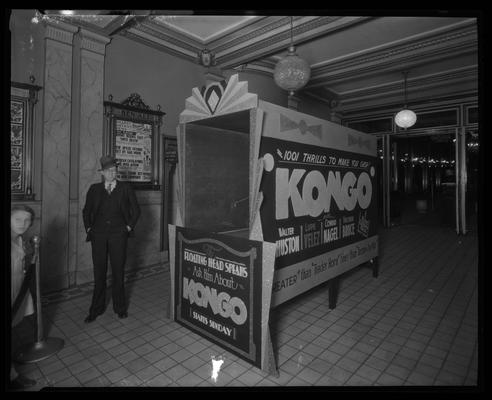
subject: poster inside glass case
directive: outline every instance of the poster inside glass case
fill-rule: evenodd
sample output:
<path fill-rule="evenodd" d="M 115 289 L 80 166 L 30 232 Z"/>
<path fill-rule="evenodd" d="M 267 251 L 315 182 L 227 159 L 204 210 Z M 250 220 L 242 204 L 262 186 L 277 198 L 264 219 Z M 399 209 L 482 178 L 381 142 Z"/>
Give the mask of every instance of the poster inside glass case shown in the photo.
<path fill-rule="evenodd" d="M 152 178 L 152 167 L 151 163 L 152 155 L 152 124 L 141 123 L 120 119 L 116 119 L 115 152 L 115 157 L 119 164 L 117 179 L 133 182 L 151 182 Z"/>

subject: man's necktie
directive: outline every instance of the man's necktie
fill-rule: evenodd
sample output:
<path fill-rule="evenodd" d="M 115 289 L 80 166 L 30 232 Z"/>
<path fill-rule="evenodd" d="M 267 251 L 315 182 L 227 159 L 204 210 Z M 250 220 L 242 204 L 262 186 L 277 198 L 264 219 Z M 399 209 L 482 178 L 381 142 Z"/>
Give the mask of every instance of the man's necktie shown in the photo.
<path fill-rule="evenodd" d="M 111 194 L 112 185 L 111 184 L 107 184 L 106 186 L 106 190 L 108 194 Z"/>

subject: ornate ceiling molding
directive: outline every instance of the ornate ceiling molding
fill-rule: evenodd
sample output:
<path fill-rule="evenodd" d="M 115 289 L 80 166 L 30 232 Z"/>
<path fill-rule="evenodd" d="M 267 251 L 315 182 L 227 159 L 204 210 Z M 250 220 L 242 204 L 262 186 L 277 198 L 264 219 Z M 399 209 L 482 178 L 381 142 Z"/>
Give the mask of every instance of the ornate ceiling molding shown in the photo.
<path fill-rule="evenodd" d="M 186 35 L 154 22 L 151 19 L 140 24 L 129 30 L 133 34 L 137 36 L 142 32 L 146 33 L 156 38 L 159 43 L 162 43 L 163 49 L 165 51 L 165 43 L 169 42 L 184 49 L 189 51 L 203 48 L 204 44 L 200 41 L 191 38 Z"/>
<path fill-rule="evenodd" d="M 477 33 L 474 26 L 469 26 L 473 23 L 467 21 L 466 24 L 461 23 L 456 26 L 448 27 L 443 31 L 420 34 L 400 41 L 388 44 L 382 48 L 365 50 L 361 53 L 348 55 L 336 60 L 332 60 L 322 64 L 312 66 L 311 79 L 307 87 L 324 86 L 326 82 L 337 83 L 352 79 L 355 74 L 359 77 L 389 70 L 401 70 L 411 65 L 416 65 L 457 55 L 462 55 L 467 53 L 476 52 L 477 44 Z"/>
<path fill-rule="evenodd" d="M 263 65 L 250 64 L 247 64 L 232 68 L 235 70 L 239 72 L 252 72 L 260 74 L 265 76 L 272 77 L 272 72 L 270 68 L 262 66 Z"/>
<path fill-rule="evenodd" d="M 120 15 L 115 18 L 108 24 L 104 27 L 104 34 L 108 35 L 113 32 L 117 29 L 122 27 L 128 20 L 129 16 L 127 15 Z"/>
<path fill-rule="evenodd" d="M 88 50 L 101 55 L 105 54 L 106 45 L 111 41 L 111 39 L 102 35 L 89 31 L 83 28 L 82 27 L 78 33 L 81 39 L 81 48 Z"/>
<path fill-rule="evenodd" d="M 256 61 L 249 63 L 245 63 L 232 68 L 238 71 L 257 72 L 269 76 L 273 79 L 273 75 L 276 63 L 276 61 L 269 59 L 265 59 Z"/>
<path fill-rule="evenodd" d="M 74 24 L 94 29 L 94 25 L 95 26 L 100 29 L 104 29 L 116 20 L 123 16 L 111 15 L 100 15 L 94 14 L 96 15 L 75 15 L 71 16 L 69 15 L 65 15 L 61 17 L 68 23 Z"/>
<path fill-rule="evenodd" d="M 330 106 L 331 106 L 335 103 L 332 102 L 336 101 L 338 105 L 338 101 L 339 100 L 330 98 L 323 96 L 321 96 L 313 92 L 309 91 L 304 91 L 303 94 L 304 95 L 308 97 L 312 98 L 316 100 L 327 104 Z"/>
<path fill-rule="evenodd" d="M 43 16 L 43 19 L 49 18 L 58 20 L 75 27 L 83 28 L 88 31 L 102 35 L 107 35 L 113 30 L 112 27 L 119 27 L 124 21 L 125 16 L 117 15 L 119 16 L 111 15 L 72 15 L 74 16 L 66 15 L 58 15 L 49 17 Z"/>
<path fill-rule="evenodd" d="M 43 17 L 43 23 L 46 28 L 45 31 L 45 38 L 50 39 L 67 44 L 72 45 L 73 43 L 73 35 L 80 29 L 77 27 L 66 23 L 54 18 L 48 17 Z"/>
<path fill-rule="evenodd" d="M 251 60 L 286 49 L 290 43 L 291 34 L 290 29 L 290 17 L 283 17 L 282 19 L 268 26 L 268 29 L 263 29 L 255 31 L 238 39 L 235 43 L 231 43 L 221 48 L 217 55 L 218 61 L 225 67 L 230 67 L 242 62 Z M 292 29 L 292 34 L 294 38 L 294 43 L 298 43 L 297 36 L 300 32 L 307 32 L 309 24 L 313 22 L 313 18 L 317 20 L 318 24 L 323 23 L 319 18 L 329 18 L 333 19 L 333 17 L 308 17 L 308 21 L 304 22 L 306 18 L 299 18 L 297 21 L 298 25 Z"/>
<path fill-rule="evenodd" d="M 235 38 L 235 32 L 241 31 L 243 32 L 249 29 L 248 26 L 256 26 L 262 20 L 268 18 L 264 16 L 254 16 L 228 27 L 223 28 L 222 30 L 214 33 L 205 39 L 200 38 L 194 33 L 188 32 L 185 30 L 181 31 L 180 27 L 171 23 L 167 24 L 162 22 L 162 16 L 152 17 L 149 22 L 161 28 L 166 29 L 166 32 L 174 33 L 180 36 L 184 41 L 189 40 L 201 47 L 215 47 L 216 43 L 221 43 L 223 38 Z M 166 16 L 169 18 L 174 18 L 174 16 Z"/>
<path fill-rule="evenodd" d="M 165 52 L 180 58 L 193 62 L 197 61 L 196 57 L 199 50 L 191 49 L 187 49 L 185 52 L 185 49 L 177 44 L 167 42 L 162 39 L 156 40 L 156 37 L 149 34 L 141 31 L 136 34 L 133 28 L 121 34 L 128 38 L 136 41 L 163 52 L 163 48 L 165 47 Z"/>
<path fill-rule="evenodd" d="M 339 112 L 346 114 L 362 112 L 369 112 L 376 109 L 386 110 L 390 109 L 395 110 L 401 109 L 402 104 L 402 100 L 401 96 L 389 95 L 385 95 L 387 96 L 371 97 L 360 99 L 355 98 L 351 99 L 341 100 L 337 109 Z M 463 87 L 455 87 L 457 88 L 450 89 L 439 93 L 435 91 L 429 92 L 428 95 L 421 98 L 410 101 L 408 104 L 413 110 L 417 110 L 419 108 L 425 108 L 432 103 L 441 101 L 442 99 L 451 98 L 459 99 L 471 96 L 477 96 L 477 91 Z"/>
<path fill-rule="evenodd" d="M 164 51 L 168 51 L 189 60 L 205 47 L 214 54 L 217 65 L 224 69 L 235 67 L 246 62 L 284 50 L 290 42 L 290 17 L 268 16 L 254 21 L 241 27 L 225 36 L 206 43 L 192 38 L 182 33 L 173 30 L 154 21 L 150 18 L 127 31 L 122 34 L 132 39 L 143 39 L 146 44 L 154 41 L 157 46 L 151 46 Z M 370 17 L 362 17 L 300 16 L 294 18 L 294 26 L 293 30 L 294 40 L 296 44 L 315 38 L 360 22 Z"/>
<path fill-rule="evenodd" d="M 413 49 L 427 47 L 432 45 L 454 40 L 458 37 L 466 36 L 476 34 L 475 24 L 475 20 L 468 20 L 429 31 L 414 35 L 379 46 L 354 53 L 345 55 L 336 59 L 327 61 L 313 65 L 311 67 L 322 70 L 323 67 L 331 68 L 339 65 L 346 61 L 349 63 L 360 62 L 366 62 L 383 58 L 388 58 L 395 54 L 407 52 Z"/>
<path fill-rule="evenodd" d="M 409 95 L 415 103 L 423 97 L 419 96 L 425 90 L 446 87 L 468 82 L 469 83 L 476 82 L 477 72 L 477 66 L 471 66 L 442 72 L 434 74 L 430 74 L 413 79 L 408 80 L 407 86 Z M 380 99 L 386 97 L 402 97 L 402 82 L 398 81 L 385 84 L 348 91 L 339 93 L 340 104 L 345 106 L 353 102 L 361 102 Z"/>
<path fill-rule="evenodd" d="M 394 117 L 394 113 L 401 109 L 401 104 L 396 104 L 390 101 L 388 102 L 383 102 L 370 106 L 366 104 L 356 103 L 346 105 L 340 112 L 343 119 L 364 119 L 378 117 L 382 118 L 386 117 L 390 118 Z M 472 90 L 469 91 L 463 90 L 450 92 L 443 96 L 435 97 L 419 102 L 409 104 L 414 111 L 424 110 L 441 109 L 448 106 L 456 106 L 469 102 L 475 105 L 478 100 L 478 96 L 477 92 Z"/>
<path fill-rule="evenodd" d="M 290 42 L 290 17 L 284 18 L 275 25 L 276 30 L 271 30 L 266 33 L 252 32 L 252 38 L 242 38 L 242 43 L 217 53 L 217 61 L 224 68 L 233 67 L 239 64 L 253 60 L 286 50 Z M 370 18 L 366 17 L 332 17 L 325 16 L 321 17 L 298 17 L 297 24 L 293 29 L 294 43 L 297 44 L 316 38 L 360 22 Z"/>
<path fill-rule="evenodd" d="M 256 39 L 262 35 L 269 34 L 284 26 L 286 22 L 285 17 L 277 16 L 268 16 L 255 21 L 246 26 L 227 35 L 212 41 L 209 45 L 217 52 L 226 52 L 226 50 L 239 46 Z M 290 18 L 289 23 L 290 25 Z"/>
<path fill-rule="evenodd" d="M 424 110 L 428 111 L 441 109 L 444 107 L 450 107 L 457 106 L 468 103 L 471 104 L 476 105 L 478 98 L 477 91 L 462 91 L 457 94 L 451 94 L 437 98 L 434 98 L 429 100 L 410 104 L 415 111 Z M 361 107 L 348 109 L 341 112 L 342 115 L 345 120 L 349 119 L 354 121 L 359 120 L 363 120 L 379 118 L 393 118 L 395 112 L 401 109 L 401 104 L 396 105 L 394 103 L 389 106 L 386 104 L 381 104 L 377 106 L 369 108 L 367 107 Z"/>
<path fill-rule="evenodd" d="M 162 24 L 155 21 L 151 17 L 146 21 L 121 34 L 135 40 L 144 38 L 147 45 L 151 41 L 155 41 L 156 46 L 151 46 L 165 52 L 169 51 L 174 55 L 180 56 L 191 61 L 191 54 L 196 54 L 205 48 L 216 54 L 216 46 L 221 44 L 221 39 L 216 39 L 209 42 L 200 41 L 180 32 L 174 30 Z M 233 38 L 240 32 L 244 33 L 253 26 L 254 27 L 268 25 L 266 19 L 272 17 L 265 17 L 260 20 L 255 21 L 243 26 L 236 31 L 229 33 L 226 37 L 226 43 Z"/>
<path fill-rule="evenodd" d="M 186 37 L 198 42 L 203 46 L 207 46 L 215 40 L 222 37 L 229 36 L 235 31 L 253 23 L 265 17 L 250 15 L 194 15 L 190 16 L 174 15 L 155 15 L 148 19 L 148 20 L 162 27 L 168 28 L 172 31 L 183 34 Z"/>

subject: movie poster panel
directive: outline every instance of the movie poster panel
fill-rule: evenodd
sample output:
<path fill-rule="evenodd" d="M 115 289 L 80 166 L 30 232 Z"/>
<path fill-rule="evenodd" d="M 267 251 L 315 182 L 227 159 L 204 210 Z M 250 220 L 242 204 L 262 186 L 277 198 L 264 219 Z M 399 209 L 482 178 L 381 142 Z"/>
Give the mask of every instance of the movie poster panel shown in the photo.
<path fill-rule="evenodd" d="M 10 137 L 11 159 L 10 167 L 11 171 L 11 193 L 23 193 L 25 188 L 26 162 L 26 144 L 25 119 L 26 117 L 25 102 L 21 101 L 10 100 L 10 107 L 11 114 L 10 123 Z"/>
<path fill-rule="evenodd" d="M 376 158 L 368 155 L 277 139 L 263 136 L 260 151 L 265 167 L 261 188 L 264 198 L 261 210 L 261 217 L 264 241 L 276 242 L 276 257 L 272 304 L 274 306 L 332 277 L 377 255 L 377 201 Z"/>
<path fill-rule="evenodd" d="M 22 124 L 24 123 L 24 103 L 22 102 L 11 100 L 10 104 L 11 110 L 11 123 Z"/>
<path fill-rule="evenodd" d="M 184 228 L 176 227 L 175 256 L 175 268 L 174 313 L 176 321 L 236 354 L 261 369 L 262 289 L 262 242 L 248 240 L 241 238 Z"/>
<path fill-rule="evenodd" d="M 152 176 L 151 156 L 152 154 L 152 124 L 138 123 L 120 119 L 116 119 L 115 156 L 118 161 L 118 179 L 133 182 L 151 182 Z"/>

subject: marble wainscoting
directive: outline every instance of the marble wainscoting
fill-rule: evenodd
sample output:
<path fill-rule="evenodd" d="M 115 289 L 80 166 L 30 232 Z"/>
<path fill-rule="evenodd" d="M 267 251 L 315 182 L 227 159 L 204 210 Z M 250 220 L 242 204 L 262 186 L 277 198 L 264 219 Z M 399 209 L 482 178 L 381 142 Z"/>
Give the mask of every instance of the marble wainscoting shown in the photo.
<path fill-rule="evenodd" d="M 126 268 L 130 270 L 166 262 L 168 259 L 167 252 L 161 252 L 161 225 L 163 222 L 163 217 L 161 214 L 161 205 L 162 193 L 159 191 L 137 191 L 136 192 L 138 202 L 141 209 L 141 214 L 138 222 L 135 228 L 134 236 L 128 242 L 128 248 Z"/>

